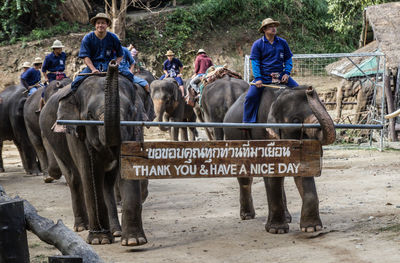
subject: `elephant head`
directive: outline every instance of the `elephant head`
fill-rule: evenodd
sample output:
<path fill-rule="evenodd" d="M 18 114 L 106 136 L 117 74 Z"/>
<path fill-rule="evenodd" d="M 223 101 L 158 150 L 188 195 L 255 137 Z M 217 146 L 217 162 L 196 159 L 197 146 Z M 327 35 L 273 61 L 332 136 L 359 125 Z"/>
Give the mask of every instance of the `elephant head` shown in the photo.
<path fill-rule="evenodd" d="M 120 129 L 120 120 L 136 120 L 135 116 L 138 112 L 134 104 L 136 94 L 131 82 L 123 77 L 119 77 L 118 70 L 118 66 L 113 60 L 109 65 L 106 78 L 95 76 L 89 77 L 79 88 L 75 94 L 62 99 L 63 106 L 58 110 L 63 119 L 82 120 L 97 120 L 104 121 L 104 126 L 68 126 L 68 132 L 74 134 L 82 140 L 87 140 L 90 145 L 96 149 L 96 151 L 105 153 L 105 158 L 113 160 L 119 158 L 113 154 L 110 155 L 110 147 L 119 147 L 122 140 L 135 140 L 134 128 L 131 126 L 125 126 Z M 111 151 L 116 153 L 117 149 Z M 120 92 L 120 85 L 122 87 Z"/>
<path fill-rule="evenodd" d="M 301 129 L 297 128 L 287 129 L 267 129 L 270 138 L 277 139 L 318 139 L 323 146 L 334 142 L 336 137 L 334 125 L 333 121 L 320 101 L 316 92 L 312 87 L 300 87 L 293 89 L 286 89 L 281 92 L 272 104 L 268 116 L 268 123 L 297 123 L 312 124 L 321 123 L 321 128 L 316 129 L 307 128 Z"/>
<path fill-rule="evenodd" d="M 178 100 L 179 98 L 179 93 L 177 85 L 174 82 L 165 80 L 156 80 L 151 83 L 150 89 L 151 91 L 151 96 L 153 100 L 155 113 L 157 117 L 157 121 L 162 122 L 164 117 L 164 113 L 170 114 L 176 109 L 179 104 Z M 168 131 L 169 129 L 168 127 L 160 126 L 161 131 Z"/>

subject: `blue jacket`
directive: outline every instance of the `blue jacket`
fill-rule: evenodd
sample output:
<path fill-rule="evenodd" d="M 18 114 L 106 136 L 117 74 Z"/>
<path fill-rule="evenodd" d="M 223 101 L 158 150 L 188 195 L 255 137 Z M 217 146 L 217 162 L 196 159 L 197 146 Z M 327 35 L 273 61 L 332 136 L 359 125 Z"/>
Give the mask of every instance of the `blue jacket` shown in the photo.
<path fill-rule="evenodd" d="M 273 44 L 268 41 L 264 35 L 263 37 L 255 41 L 252 46 L 250 58 L 252 61 L 253 75 L 256 81 L 262 79 L 269 80 L 271 79 L 270 74 L 273 73 L 285 73 L 289 75 L 292 67 L 292 59 L 291 59 L 293 55 L 285 39 L 275 36 Z"/>
<path fill-rule="evenodd" d="M 100 39 L 96 36 L 94 32 L 89 32 L 91 33 L 86 34 L 82 40 L 79 53 L 79 57 L 82 58 L 89 57 L 96 68 L 97 68 L 99 64 L 107 65 L 107 68 L 109 62 L 113 59 L 123 56 L 123 50 L 120 41 L 117 36 L 113 33 L 107 32 L 106 36 L 102 39 Z"/>
<path fill-rule="evenodd" d="M 62 72 L 65 70 L 65 66 L 66 56 L 65 52 L 63 52 L 58 56 L 55 55 L 53 51 L 52 53 L 46 56 L 42 66 L 42 72 L 47 72 L 45 71 L 54 72 Z"/>
<path fill-rule="evenodd" d="M 40 70 L 36 70 L 35 68 L 31 67 L 21 75 L 21 80 L 25 81 L 29 86 L 31 86 L 41 81 L 41 74 Z"/>

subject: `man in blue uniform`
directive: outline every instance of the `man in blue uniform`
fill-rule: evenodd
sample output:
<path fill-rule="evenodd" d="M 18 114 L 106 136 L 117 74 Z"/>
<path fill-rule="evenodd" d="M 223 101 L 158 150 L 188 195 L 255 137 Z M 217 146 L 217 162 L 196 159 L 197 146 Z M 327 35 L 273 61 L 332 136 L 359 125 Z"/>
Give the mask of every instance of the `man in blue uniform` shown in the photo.
<path fill-rule="evenodd" d="M 107 29 L 111 24 L 111 20 L 105 13 L 98 13 L 95 17 L 91 18 L 90 23 L 95 26 L 95 30 L 85 35 L 81 43 L 79 54 L 78 56 L 84 59 L 84 63 L 88 66 L 80 73 L 85 73 L 87 74 L 78 75 L 71 84 L 71 92 L 60 98 L 59 102 L 59 106 L 57 114 L 57 119 L 64 119 L 62 112 L 63 108 L 68 107 L 64 101 L 64 99 L 73 94 L 78 88 L 85 78 L 89 77 L 89 73 L 95 74 L 101 72 L 106 72 L 109 64 L 111 60 L 116 59 L 116 63 L 119 65 L 123 58 L 123 50 L 118 36 L 113 33 L 107 31 Z M 66 126 L 60 125 L 56 122 L 52 128 L 54 132 L 66 132 Z"/>
<path fill-rule="evenodd" d="M 255 83 L 251 85 L 245 98 L 243 120 L 244 123 L 256 123 L 258 110 L 263 89 L 264 89 L 263 84 L 280 83 L 290 87 L 294 87 L 298 86 L 297 82 L 290 77 L 290 73 L 292 68 L 292 57 L 293 55 L 285 39 L 276 36 L 277 31 L 276 29 L 280 23 L 269 18 L 263 20 L 259 32 L 263 34 L 263 37 L 255 41 L 252 46 L 250 58 L 252 65 L 253 75 L 255 79 Z"/>
<path fill-rule="evenodd" d="M 63 46 L 60 40 L 55 40 L 52 46 L 53 52 L 46 56 L 44 62 L 43 61 L 42 71 L 47 82 L 49 83 L 54 80 L 61 80 L 66 77 L 65 73 L 64 72 L 65 68 L 66 56 L 65 52 L 62 51 Z"/>
<path fill-rule="evenodd" d="M 32 95 L 42 84 L 41 83 L 41 73 L 40 69 L 42 64 L 42 60 L 40 57 L 36 57 L 33 63 L 33 66 L 31 67 L 27 70 L 22 73 L 21 78 L 21 83 L 28 91 L 28 96 Z"/>
<path fill-rule="evenodd" d="M 124 47 L 122 47 L 124 55 L 122 60 L 119 66 L 119 71 L 122 75 L 126 77 L 134 83 L 136 83 L 145 89 L 145 91 L 149 93 L 149 85 L 147 81 L 141 78 L 136 76 L 133 74 L 135 65 L 135 61 L 131 54 L 131 53 L 128 48 Z"/>
<path fill-rule="evenodd" d="M 108 68 L 108 65 L 111 60 L 116 59 L 116 63 L 119 64 L 123 57 L 123 50 L 119 38 L 113 33 L 107 31 L 107 28 L 112 24 L 110 19 L 105 13 L 99 13 L 89 21 L 95 26 L 95 30 L 85 35 L 82 41 L 79 53 L 79 57 L 84 59 L 84 61 L 87 66 L 81 73 L 93 73 L 106 72 Z M 74 92 L 81 83 L 88 75 L 78 75 L 71 84 L 71 88 Z"/>
<path fill-rule="evenodd" d="M 179 73 L 183 70 L 183 65 L 180 60 L 174 57 L 175 54 L 174 54 L 172 50 L 168 50 L 166 54 L 167 58 L 168 59 L 164 61 L 163 66 L 163 70 L 164 74 L 160 77 L 160 81 L 161 80 L 167 77 L 171 77 L 175 79 L 177 81 L 178 85 L 183 97 L 184 97 L 184 88 L 182 78 L 182 74 Z"/>

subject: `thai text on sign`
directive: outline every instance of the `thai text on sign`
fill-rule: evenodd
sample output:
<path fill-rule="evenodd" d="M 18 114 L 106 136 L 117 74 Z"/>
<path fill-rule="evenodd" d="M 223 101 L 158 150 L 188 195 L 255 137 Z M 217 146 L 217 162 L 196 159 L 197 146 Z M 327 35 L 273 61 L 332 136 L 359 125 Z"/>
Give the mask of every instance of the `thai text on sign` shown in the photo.
<path fill-rule="evenodd" d="M 318 140 L 268 140 L 266 141 L 218 141 L 196 142 L 123 142 L 121 152 L 121 159 L 122 177 L 126 179 L 161 178 L 186 178 L 209 177 L 233 177 L 266 176 L 274 177 L 289 176 L 319 176 L 321 171 L 321 146 Z"/>

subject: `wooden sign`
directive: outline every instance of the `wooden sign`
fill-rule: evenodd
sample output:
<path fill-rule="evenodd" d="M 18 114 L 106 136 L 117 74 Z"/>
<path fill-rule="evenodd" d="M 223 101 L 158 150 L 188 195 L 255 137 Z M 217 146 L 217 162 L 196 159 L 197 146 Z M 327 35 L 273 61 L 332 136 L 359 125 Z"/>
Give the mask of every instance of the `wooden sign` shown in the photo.
<path fill-rule="evenodd" d="M 184 142 L 123 142 L 121 152 L 121 165 L 122 179 L 135 179 L 188 178 L 211 177 L 254 177 L 311 176 L 321 176 L 321 146 L 319 141 L 315 140 L 265 140 L 261 141 L 206 141 Z"/>

